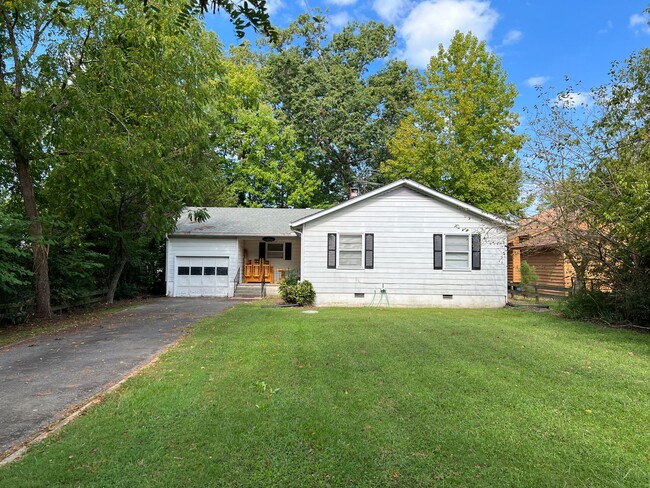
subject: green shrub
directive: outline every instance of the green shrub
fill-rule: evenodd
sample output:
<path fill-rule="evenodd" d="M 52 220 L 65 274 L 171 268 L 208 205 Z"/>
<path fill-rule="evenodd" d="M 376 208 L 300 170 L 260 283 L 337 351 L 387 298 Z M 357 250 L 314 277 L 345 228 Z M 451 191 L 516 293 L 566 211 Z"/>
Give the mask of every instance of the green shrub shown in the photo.
<path fill-rule="evenodd" d="M 603 320 L 610 323 L 619 323 L 624 319 L 617 306 L 614 298 L 611 294 L 599 291 L 585 289 L 573 294 L 561 302 L 559 309 L 567 318 L 576 319 L 591 320 L 596 319 Z"/>
<path fill-rule="evenodd" d="M 316 293 L 312 284 L 307 280 L 302 281 L 295 284 L 291 284 L 286 280 L 279 285 L 279 293 L 284 302 L 290 304 L 296 304 L 302 306 L 314 304 Z"/>
<path fill-rule="evenodd" d="M 535 293 L 535 289 L 534 285 L 538 283 L 539 277 L 536 272 L 535 267 L 530 265 L 524 260 L 521 264 L 520 268 L 521 278 L 521 284 L 524 295 L 531 295 Z"/>
<path fill-rule="evenodd" d="M 300 280 L 300 272 L 295 269 L 291 269 L 287 271 L 285 278 L 285 282 L 289 284 L 290 285 L 297 285 Z"/>

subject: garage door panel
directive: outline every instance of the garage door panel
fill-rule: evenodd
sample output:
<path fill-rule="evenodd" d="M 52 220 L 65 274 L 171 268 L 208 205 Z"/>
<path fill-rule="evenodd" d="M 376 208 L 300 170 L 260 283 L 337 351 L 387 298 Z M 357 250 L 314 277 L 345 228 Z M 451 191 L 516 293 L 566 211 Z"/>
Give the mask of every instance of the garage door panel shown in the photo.
<path fill-rule="evenodd" d="M 177 257 L 175 275 L 176 283 L 174 296 L 227 296 L 229 283 L 228 270 L 229 257 Z"/>

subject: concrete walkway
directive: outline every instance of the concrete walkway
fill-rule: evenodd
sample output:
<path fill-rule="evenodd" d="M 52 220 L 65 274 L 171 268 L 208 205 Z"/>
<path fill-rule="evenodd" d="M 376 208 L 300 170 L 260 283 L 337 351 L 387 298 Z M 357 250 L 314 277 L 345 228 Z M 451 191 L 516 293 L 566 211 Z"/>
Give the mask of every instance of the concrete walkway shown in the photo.
<path fill-rule="evenodd" d="M 94 321 L 90 325 L 56 334 L 51 334 L 0 350 L 0 456 L 35 436 L 45 427 L 62 418 L 73 409 L 84 404 L 95 395 L 150 361 L 166 347 L 180 338 L 184 333 L 185 327 L 203 318 L 219 314 L 234 304 L 230 300 L 205 298 L 158 298 L 149 300 L 143 305 L 125 310 Z"/>

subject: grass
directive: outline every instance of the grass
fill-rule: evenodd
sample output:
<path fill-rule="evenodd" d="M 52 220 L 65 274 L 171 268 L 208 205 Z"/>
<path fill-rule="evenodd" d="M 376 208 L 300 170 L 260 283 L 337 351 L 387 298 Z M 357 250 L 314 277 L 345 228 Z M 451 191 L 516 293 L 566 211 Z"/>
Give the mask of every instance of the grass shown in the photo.
<path fill-rule="evenodd" d="M 320 309 L 318 314 L 305 314 L 299 309 L 262 309 L 255 305 L 244 305 L 196 326 L 193 334 L 151 368 L 131 380 L 92 411 L 64 429 L 59 435 L 35 447 L 20 461 L 0 470 L 0 486 L 403 486 L 648 486 L 650 482 L 650 360 L 650 335 L 567 321 L 550 314 L 507 310 Z"/>

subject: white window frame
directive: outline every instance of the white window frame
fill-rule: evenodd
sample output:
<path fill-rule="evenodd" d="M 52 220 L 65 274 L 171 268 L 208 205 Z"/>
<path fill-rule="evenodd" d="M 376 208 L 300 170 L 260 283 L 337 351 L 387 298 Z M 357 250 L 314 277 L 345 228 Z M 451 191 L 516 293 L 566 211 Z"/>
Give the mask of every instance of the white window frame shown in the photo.
<path fill-rule="evenodd" d="M 350 270 L 360 270 L 365 269 L 365 233 L 344 232 L 346 233 L 337 233 L 337 252 L 336 250 L 337 258 L 337 269 Z M 361 258 L 359 266 L 352 266 L 348 265 L 342 266 L 340 257 L 341 249 L 340 237 L 344 236 L 360 236 L 360 254 Z"/>
<path fill-rule="evenodd" d="M 286 247 L 284 242 L 267 242 L 266 245 L 266 259 L 270 260 L 271 259 L 280 259 L 284 260 L 285 258 L 285 247 Z M 271 252 L 269 248 L 270 245 L 276 245 L 279 244 L 282 246 L 282 256 L 280 257 L 272 257 L 270 256 L 270 252 Z M 274 251 L 272 252 L 276 252 L 278 251 Z"/>
<path fill-rule="evenodd" d="M 472 250 L 471 249 L 471 234 L 466 234 L 455 233 L 453 234 L 443 234 L 443 270 L 448 271 L 470 271 L 471 269 Z M 467 267 L 463 268 L 449 268 L 447 265 L 447 236 L 454 237 L 462 237 L 466 238 L 467 242 Z"/>

